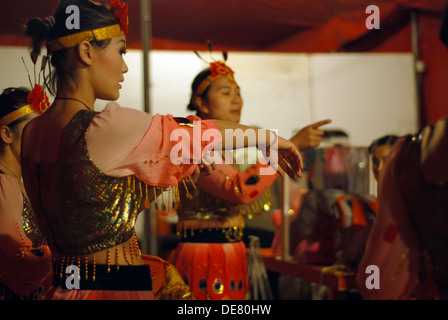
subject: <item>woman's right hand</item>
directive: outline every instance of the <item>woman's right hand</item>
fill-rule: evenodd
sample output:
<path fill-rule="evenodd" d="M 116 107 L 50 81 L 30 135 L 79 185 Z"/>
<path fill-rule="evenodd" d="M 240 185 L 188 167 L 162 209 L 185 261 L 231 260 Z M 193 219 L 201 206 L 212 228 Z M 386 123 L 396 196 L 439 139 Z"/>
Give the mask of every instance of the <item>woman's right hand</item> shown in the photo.
<path fill-rule="evenodd" d="M 196 183 L 201 177 L 209 175 L 213 173 L 213 172 L 216 168 L 216 164 L 213 162 L 209 164 L 205 163 L 198 164 L 198 165 L 192 175 L 190 176 L 193 182 Z"/>
<path fill-rule="evenodd" d="M 282 171 L 286 172 L 293 180 L 297 177 L 302 178 L 303 176 L 301 171 L 303 168 L 303 161 L 299 151 L 296 147 L 292 142 L 281 137 L 278 137 L 277 143 L 272 144 L 267 148 L 265 156 L 269 162 L 272 167 L 280 172 L 280 175 L 282 175 Z"/>

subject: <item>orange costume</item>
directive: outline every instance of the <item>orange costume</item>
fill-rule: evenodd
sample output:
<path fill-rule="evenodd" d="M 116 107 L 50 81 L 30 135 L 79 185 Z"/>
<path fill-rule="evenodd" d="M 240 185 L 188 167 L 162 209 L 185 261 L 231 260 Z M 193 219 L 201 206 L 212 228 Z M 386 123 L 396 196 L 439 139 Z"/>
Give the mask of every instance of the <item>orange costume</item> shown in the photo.
<path fill-rule="evenodd" d="M 189 286 L 195 298 L 202 300 L 206 299 L 219 300 L 226 299 L 239 300 L 248 298 L 249 290 L 247 257 L 246 246 L 242 240 L 244 225 L 244 215 L 262 211 L 264 205 L 269 205 L 270 201 L 269 192 L 265 192 L 277 177 L 277 174 L 265 175 L 260 175 L 260 169 L 270 165 L 257 163 L 246 170 L 241 172 L 230 164 L 217 164 L 216 169 L 212 174 L 198 180 L 197 186 L 200 191 L 196 197 L 189 196 L 185 192 L 181 192 L 181 201 L 178 210 L 179 221 L 177 227 L 180 241 L 173 256 L 173 263 Z"/>
<path fill-rule="evenodd" d="M 238 300 L 248 298 L 249 292 L 248 267 L 246 247 L 242 240 L 245 214 L 250 216 L 252 212 L 259 212 L 264 210 L 264 205 L 268 205 L 270 201 L 270 193 L 263 194 L 275 180 L 277 175 L 267 162 L 259 162 L 242 172 L 233 164 L 218 162 L 212 174 L 198 180 L 197 187 L 192 190 L 197 193 L 195 198 L 186 187 L 179 189 L 181 198 L 180 205 L 177 209 L 179 220 L 177 226 L 177 233 L 180 241 L 171 259 L 196 299 L 204 300 L 208 299 L 217 300 L 227 299 Z M 197 87 L 193 88 L 192 101 L 199 97 L 203 98 L 213 82 L 220 77 L 226 77 L 234 83 L 233 72 L 222 60 L 210 63 L 204 74 L 204 79 L 198 81 Z M 228 159 L 228 154 L 221 154 L 222 159 Z"/>

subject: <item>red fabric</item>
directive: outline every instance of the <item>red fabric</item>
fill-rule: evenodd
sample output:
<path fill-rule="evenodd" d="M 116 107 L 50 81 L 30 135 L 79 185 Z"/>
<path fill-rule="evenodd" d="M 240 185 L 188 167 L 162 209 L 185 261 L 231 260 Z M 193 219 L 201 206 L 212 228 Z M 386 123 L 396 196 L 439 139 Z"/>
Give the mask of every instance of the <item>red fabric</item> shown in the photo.
<path fill-rule="evenodd" d="M 225 285 L 227 281 L 228 271 L 226 268 L 229 262 L 225 260 L 235 258 L 231 256 L 228 257 L 225 255 L 224 246 L 218 243 L 211 243 L 207 246 L 209 246 L 208 252 L 209 258 L 209 271 L 207 285 L 207 290 L 213 301 L 214 300 L 220 300 L 226 294 L 227 288 Z"/>
<path fill-rule="evenodd" d="M 369 0 L 350 0 L 344 1 L 322 0 L 280 0 L 276 1 L 266 0 L 213 2 L 202 0 L 187 3 L 181 0 L 174 0 L 167 2 L 163 0 L 152 0 L 151 5 L 152 43 L 151 48 L 177 50 L 206 49 L 206 39 L 212 40 L 213 46 L 235 50 L 256 51 L 320 52 L 340 50 L 342 46 L 369 34 L 375 34 L 384 38 L 394 37 L 398 30 L 397 25 L 407 25 L 410 21 L 401 21 L 403 15 L 409 16 L 409 9 L 419 9 L 422 16 L 436 16 L 437 21 L 441 16 L 441 12 L 448 4 L 447 0 L 378 0 L 373 3 Z M 31 0 L 17 0 L 9 3 L 9 10 L 4 12 L 0 21 L 0 45 L 28 45 L 28 38 L 24 36 L 22 27 L 30 17 L 36 16 L 44 18 L 54 13 L 60 0 L 45 0 L 38 6 Z M 129 4 L 129 21 L 128 48 L 140 48 L 140 5 L 136 1 Z M 365 26 L 365 21 L 369 14 L 365 12 L 367 5 L 376 4 L 380 8 L 381 29 L 377 32 L 368 30 Z M 403 43 L 397 42 L 394 50 L 403 50 Z M 409 52 L 411 38 L 404 49 Z M 214 27 L 209 27 L 212 22 Z"/>
<path fill-rule="evenodd" d="M 448 53 L 438 38 L 443 9 L 448 5 L 448 0 L 378 0 L 373 3 L 369 0 L 349 0 L 345 1 L 323 0 L 267 0 L 211 2 L 204 0 L 189 2 L 178 0 L 152 0 L 151 5 L 151 49 L 162 50 L 207 50 L 206 41 L 211 40 L 214 50 L 243 51 L 300 52 L 310 53 L 339 51 L 358 52 L 412 52 L 412 41 L 410 21 L 410 9 L 417 10 L 420 37 L 419 42 L 422 57 L 428 69 L 421 78 L 422 97 L 420 115 L 420 127 L 433 122 L 447 114 L 448 91 L 443 89 L 448 87 Z M 28 46 L 30 40 L 24 36 L 22 27 L 30 17 L 36 16 L 44 18 L 54 13 L 60 0 L 44 0 L 41 5 L 35 5 L 34 0 L 17 0 L 9 3 L 7 11 L 2 12 L 0 22 L 0 45 Z M 140 7 L 137 1 L 129 4 L 129 33 L 127 37 L 127 47 L 132 49 L 141 48 L 140 29 Z M 380 10 L 380 30 L 368 30 L 364 25 L 369 14 L 365 12 L 367 5 L 376 4 Z"/>
<path fill-rule="evenodd" d="M 230 299 L 234 300 L 245 299 L 248 293 L 247 261 L 246 248 L 243 241 L 232 243 L 180 243 L 177 247 L 172 262 L 182 277 L 186 280 L 195 299 L 202 300 L 225 300 Z M 231 282 L 233 278 L 235 286 L 232 291 Z M 221 280 L 221 285 L 215 282 Z"/>
<path fill-rule="evenodd" d="M 197 181 L 197 185 L 200 190 L 203 190 L 217 197 L 235 204 L 250 204 L 267 190 L 279 175 L 273 174 L 267 175 L 263 173 L 262 169 L 266 170 L 269 168 L 269 164 L 261 164 L 260 162 L 255 164 L 243 171 L 239 171 L 229 164 L 217 164 L 216 168 L 211 175 L 205 176 Z M 248 183 L 248 179 L 254 177 L 259 180 L 255 183 Z"/>
<path fill-rule="evenodd" d="M 440 18 L 438 14 L 437 15 L 419 16 L 420 40 L 420 55 L 426 66 L 426 70 L 420 78 L 421 86 L 420 90 L 422 97 L 421 101 L 420 114 L 421 118 L 420 125 L 421 129 L 426 124 L 434 123 L 441 118 L 448 115 L 448 91 L 445 89 L 448 88 L 448 50 L 439 39 L 438 32 L 440 28 Z"/>
<path fill-rule="evenodd" d="M 367 223 L 366 218 L 364 212 L 364 210 L 359 202 L 354 199 L 352 199 L 352 201 L 353 219 L 352 224 L 356 226 L 360 226 L 363 227 L 367 226 Z"/>
<path fill-rule="evenodd" d="M 127 1 L 115 0 L 111 0 L 110 2 L 110 6 L 113 11 L 116 18 L 119 19 L 121 27 L 125 33 L 126 34 L 128 34 L 128 6 Z"/>

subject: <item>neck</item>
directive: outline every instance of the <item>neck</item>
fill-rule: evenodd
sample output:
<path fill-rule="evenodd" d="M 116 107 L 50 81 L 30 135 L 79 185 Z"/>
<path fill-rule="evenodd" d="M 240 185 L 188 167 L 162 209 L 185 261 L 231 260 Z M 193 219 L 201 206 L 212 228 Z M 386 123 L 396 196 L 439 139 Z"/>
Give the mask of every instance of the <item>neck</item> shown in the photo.
<path fill-rule="evenodd" d="M 210 120 L 211 118 L 206 114 L 200 113 L 202 112 L 197 112 L 197 114 L 195 114 L 203 120 Z"/>
<path fill-rule="evenodd" d="M 0 170 L 9 175 L 14 177 L 19 180 L 21 179 L 21 167 L 19 162 L 12 152 L 9 147 L 6 147 L 6 149 L 3 149 L 0 155 Z"/>
<path fill-rule="evenodd" d="M 56 97 L 62 97 L 76 99 L 81 101 L 85 104 L 92 110 L 94 109 L 95 100 L 96 100 L 94 93 L 86 87 L 78 86 L 77 85 L 76 89 L 68 88 L 66 86 L 58 84 L 58 88 L 57 92 Z M 80 108 L 85 108 L 81 103 L 77 102 L 78 103 Z M 74 102 L 76 101 L 71 101 Z"/>

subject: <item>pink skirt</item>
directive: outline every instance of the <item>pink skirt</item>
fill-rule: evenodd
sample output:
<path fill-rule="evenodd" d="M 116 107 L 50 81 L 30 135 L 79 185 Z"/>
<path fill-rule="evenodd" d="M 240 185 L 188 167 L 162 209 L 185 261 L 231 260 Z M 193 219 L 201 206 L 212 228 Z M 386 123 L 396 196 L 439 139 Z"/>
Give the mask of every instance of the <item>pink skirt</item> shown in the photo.
<path fill-rule="evenodd" d="M 123 291 L 101 290 L 74 290 L 64 289 L 60 287 L 51 287 L 46 295 L 46 300 L 155 300 L 153 291 Z"/>

